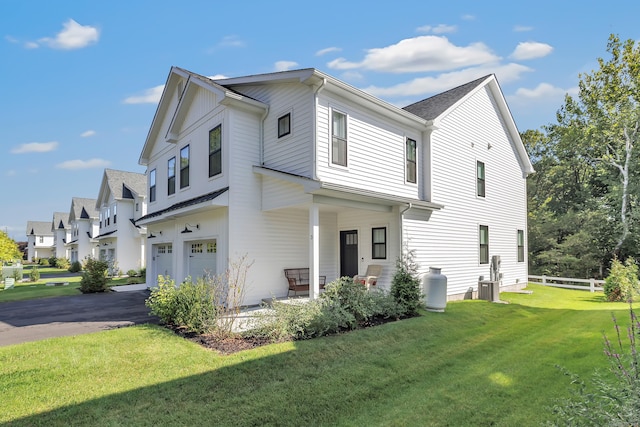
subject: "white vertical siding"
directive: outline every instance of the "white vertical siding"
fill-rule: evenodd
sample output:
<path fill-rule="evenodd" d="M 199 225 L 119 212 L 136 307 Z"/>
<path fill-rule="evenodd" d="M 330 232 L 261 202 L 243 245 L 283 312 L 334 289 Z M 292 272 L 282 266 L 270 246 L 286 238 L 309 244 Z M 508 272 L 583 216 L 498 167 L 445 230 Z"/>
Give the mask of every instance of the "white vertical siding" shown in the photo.
<path fill-rule="evenodd" d="M 442 210 L 433 212 L 428 221 L 418 219 L 416 212 L 409 212 L 405 217 L 405 239 L 415 251 L 423 273 L 431 266 L 442 268 L 442 273 L 448 276 L 448 291 L 449 295 L 466 293 L 470 288 L 476 288 L 479 275 L 489 279 L 489 264 L 479 265 L 479 253 L 478 230 L 480 224 L 489 226 L 489 256 L 501 255 L 501 271 L 504 275 L 503 285 L 524 284 L 527 279 L 527 262 L 517 263 L 517 229 L 524 230 L 526 236 L 526 183 L 511 141 L 488 91 L 481 90 L 440 122 L 439 129 L 433 132 L 431 140 L 432 160 L 432 200 L 445 206 Z M 486 178 L 486 198 L 476 197 L 476 161 L 485 162 Z"/>

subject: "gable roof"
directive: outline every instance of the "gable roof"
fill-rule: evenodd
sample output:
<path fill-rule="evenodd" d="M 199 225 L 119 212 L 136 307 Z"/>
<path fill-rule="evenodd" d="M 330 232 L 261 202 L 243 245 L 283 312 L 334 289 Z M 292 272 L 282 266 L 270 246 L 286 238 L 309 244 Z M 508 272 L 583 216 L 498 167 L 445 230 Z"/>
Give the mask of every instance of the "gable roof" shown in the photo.
<path fill-rule="evenodd" d="M 487 88 L 496 103 L 500 114 L 505 123 L 510 136 L 513 142 L 518 156 L 518 160 L 525 176 L 534 172 L 534 170 L 508 106 L 494 74 L 491 74 L 480 78 L 405 107 L 404 109 L 433 123 L 436 128 L 440 120 L 476 93 L 483 88 Z"/>
<path fill-rule="evenodd" d="M 71 207 L 69 215 L 69 223 L 76 221 L 80 219 L 92 219 L 98 218 L 98 212 L 96 209 L 96 199 L 83 198 L 74 197 L 72 200 Z"/>
<path fill-rule="evenodd" d="M 96 205 L 97 210 L 104 203 L 108 202 L 109 195 L 112 194 L 115 200 L 130 199 L 134 199 L 136 196 L 142 198 L 146 198 L 147 186 L 146 175 L 141 173 L 132 172 L 110 169 L 105 168 Z"/>
<path fill-rule="evenodd" d="M 51 230 L 51 223 L 47 221 L 28 221 L 27 224 L 26 235 L 48 236 L 52 236 L 53 234 Z"/>
<path fill-rule="evenodd" d="M 51 225 L 51 231 L 54 231 L 58 229 L 65 229 L 68 224 L 69 214 L 68 212 L 54 212 L 53 217 L 53 219 Z"/>

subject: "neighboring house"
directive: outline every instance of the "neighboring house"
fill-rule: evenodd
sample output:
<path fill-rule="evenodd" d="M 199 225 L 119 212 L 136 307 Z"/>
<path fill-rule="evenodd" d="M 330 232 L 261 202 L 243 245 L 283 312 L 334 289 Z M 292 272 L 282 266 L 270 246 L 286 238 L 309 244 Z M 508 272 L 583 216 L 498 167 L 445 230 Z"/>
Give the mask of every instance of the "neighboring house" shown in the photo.
<path fill-rule="evenodd" d="M 54 236 L 54 241 L 52 247 L 52 251 L 56 258 L 70 258 L 65 245 L 70 239 L 71 234 L 68 226 L 69 212 L 54 212 L 51 227 L 51 231 Z"/>
<path fill-rule="evenodd" d="M 149 213 L 136 222 L 147 227 L 147 284 L 153 286 L 158 275 L 169 275 L 178 282 L 186 277 L 219 274 L 245 254 L 252 265 L 249 270 L 244 304 L 257 304 L 264 298 L 288 295 L 284 268 L 309 268 L 312 297 L 318 294 L 320 276 L 332 279 L 364 273 L 370 263 L 384 266 L 376 286 L 388 289 L 402 248 L 413 251 L 421 274 L 436 266 L 448 277 L 448 298 L 462 298 L 477 290 L 479 276 L 489 278 L 491 256 L 500 255 L 503 287 L 525 286 L 527 279 L 526 238 L 526 176 L 534 171 L 496 79 L 492 74 L 402 109 L 374 97 L 316 69 L 305 69 L 215 81 L 174 66 L 170 72 L 139 161 L 147 168 Z"/>
<path fill-rule="evenodd" d="M 98 213 L 96 209 L 96 199 L 74 197 L 72 200 L 68 220 L 70 232 L 70 237 L 65 246 L 71 262 L 80 261 L 90 257 L 96 257 L 97 251 L 96 252 L 97 240 L 93 237 L 97 236 L 99 228 L 98 219 Z"/>
<path fill-rule="evenodd" d="M 135 221 L 146 214 L 146 178 L 145 174 L 109 169 L 105 169 L 95 207 L 99 213 L 99 234 L 95 237 L 99 247 L 98 257 L 103 260 L 109 261 L 111 272 L 137 270 L 145 266 L 145 241 L 146 227 L 135 225 Z"/>
<path fill-rule="evenodd" d="M 52 246 L 54 241 L 54 237 L 51 228 L 51 223 L 42 221 L 28 221 L 27 224 L 26 233 L 28 241 L 27 252 L 27 259 L 30 261 L 35 261 L 42 258 L 49 258 L 53 255 Z"/>

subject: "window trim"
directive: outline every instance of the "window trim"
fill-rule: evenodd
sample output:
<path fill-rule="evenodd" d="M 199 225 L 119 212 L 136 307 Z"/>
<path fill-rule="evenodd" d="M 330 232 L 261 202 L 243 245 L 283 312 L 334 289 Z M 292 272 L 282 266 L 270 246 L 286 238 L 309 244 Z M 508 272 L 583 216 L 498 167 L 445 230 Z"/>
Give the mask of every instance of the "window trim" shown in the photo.
<path fill-rule="evenodd" d="M 279 139 L 289 135 L 291 134 L 292 123 L 291 122 L 291 112 L 288 112 L 278 117 L 277 122 L 277 136 Z M 283 133 L 281 133 L 281 122 L 286 118 L 288 118 L 287 126 L 287 130 Z"/>
<path fill-rule="evenodd" d="M 344 113 L 341 111 L 331 108 L 330 129 L 330 133 L 331 137 L 330 146 L 330 164 L 333 166 L 348 167 L 348 114 Z M 334 114 L 338 114 L 344 117 L 344 123 L 345 121 L 344 130 L 344 136 L 337 136 L 334 132 Z M 338 142 L 344 145 L 344 150 L 339 150 L 344 152 L 344 164 L 334 161 L 335 157 L 334 156 L 336 141 L 337 138 Z"/>
<path fill-rule="evenodd" d="M 524 262 L 525 258 L 525 245 L 524 230 L 522 229 L 518 229 L 517 232 L 517 262 Z"/>
<path fill-rule="evenodd" d="M 484 162 L 477 160 L 476 163 L 476 197 L 486 198 L 486 165 Z"/>
<path fill-rule="evenodd" d="M 154 167 L 149 173 L 149 199 L 150 203 L 156 201 L 156 170 Z"/>
<path fill-rule="evenodd" d="M 417 151 L 417 140 L 407 137 L 405 139 L 405 182 L 413 184 L 417 184 Z M 409 156 L 410 152 L 409 142 L 413 142 L 412 150 L 414 159 L 410 160 Z M 411 180 L 409 164 L 413 163 L 413 180 Z"/>
<path fill-rule="evenodd" d="M 190 170 L 190 146 L 191 145 L 187 144 L 180 149 L 180 189 L 188 188 L 190 184 L 190 176 L 189 178 Z M 185 157 L 187 161 L 185 165 L 183 165 L 183 160 Z M 186 157 L 183 156 L 183 153 L 186 149 Z M 184 174 L 186 176 L 186 180 L 185 178 Z"/>
<path fill-rule="evenodd" d="M 479 258 L 479 264 L 484 265 L 489 264 L 489 242 L 490 244 L 489 235 L 489 225 L 479 225 L 478 232 L 478 236 Z M 483 230 L 486 230 L 486 243 L 482 243 Z M 483 253 L 486 253 L 486 259 L 483 259 Z M 487 248 L 484 250 L 483 252 L 483 248 Z"/>
<path fill-rule="evenodd" d="M 372 259 L 387 259 L 387 226 L 383 227 L 373 227 L 371 236 L 372 252 Z M 384 242 L 376 242 L 375 239 L 376 231 L 383 230 L 384 234 L 383 233 Z M 376 256 L 376 248 L 382 246 L 384 252 L 384 256 Z"/>
<path fill-rule="evenodd" d="M 208 174 L 209 178 L 211 178 L 222 174 L 223 170 L 222 146 L 223 144 L 222 128 L 222 124 L 219 124 L 213 128 L 209 130 L 209 140 L 208 147 L 209 145 L 208 166 Z M 211 148 L 211 135 L 216 129 L 220 129 L 219 133 L 220 137 L 219 149 L 212 151 Z M 219 152 L 220 164 L 220 171 L 216 173 L 212 173 L 212 165 L 211 161 L 213 155 L 218 155 Z"/>
<path fill-rule="evenodd" d="M 171 195 L 175 194 L 176 186 L 176 156 L 172 156 L 167 162 L 167 195 Z M 173 167 L 170 165 L 173 161 Z"/>

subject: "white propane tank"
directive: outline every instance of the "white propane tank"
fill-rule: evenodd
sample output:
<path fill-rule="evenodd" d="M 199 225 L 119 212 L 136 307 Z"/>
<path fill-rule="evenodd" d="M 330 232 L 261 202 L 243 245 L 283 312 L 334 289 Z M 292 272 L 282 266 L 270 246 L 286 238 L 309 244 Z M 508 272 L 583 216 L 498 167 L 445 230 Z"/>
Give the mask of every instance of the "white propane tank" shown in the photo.
<path fill-rule="evenodd" d="M 433 312 L 444 312 L 446 307 L 447 297 L 447 277 L 441 273 L 441 268 L 430 267 L 428 272 L 423 277 L 423 284 L 425 299 L 426 310 Z"/>

